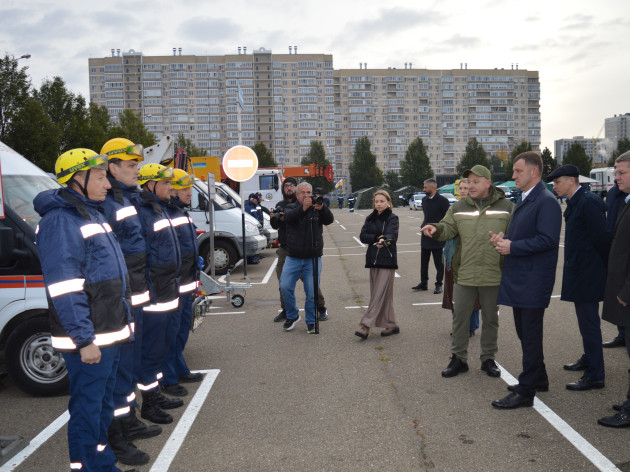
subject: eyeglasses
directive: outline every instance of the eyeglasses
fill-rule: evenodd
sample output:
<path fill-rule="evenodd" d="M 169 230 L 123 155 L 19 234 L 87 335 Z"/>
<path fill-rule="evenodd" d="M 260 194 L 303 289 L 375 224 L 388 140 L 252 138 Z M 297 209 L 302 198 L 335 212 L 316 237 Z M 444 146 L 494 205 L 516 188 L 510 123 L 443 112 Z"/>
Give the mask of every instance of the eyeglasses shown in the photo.
<path fill-rule="evenodd" d="M 283 187 L 295 187 L 295 184 L 291 183 L 292 182 L 288 182 L 283 184 Z"/>
<path fill-rule="evenodd" d="M 94 169 L 98 169 L 107 170 L 107 155 L 96 155 L 78 164 L 58 173 L 56 177 L 59 179 L 67 175 L 69 175 L 82 170 Z"/>

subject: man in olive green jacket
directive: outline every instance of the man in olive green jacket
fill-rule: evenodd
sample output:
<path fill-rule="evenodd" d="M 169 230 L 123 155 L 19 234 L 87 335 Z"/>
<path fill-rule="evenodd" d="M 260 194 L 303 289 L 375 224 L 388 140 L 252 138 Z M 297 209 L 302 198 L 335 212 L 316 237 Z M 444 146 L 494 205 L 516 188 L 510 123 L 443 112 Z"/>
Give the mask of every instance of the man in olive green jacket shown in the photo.
<path fill-rule="evenodd" d="M 490 232 L 497 234 L 507 232 L 514 204 L 505 197 L 502 191 L 492 186 L 490 171 L 485 166 L 477 165 L 463 173 L 470 180 L 469 196 L 450 207 L 445 217 L 438 223 L 426 225 L 420 230 L 426 235 L 440 241 L 445 241 L 457 237 L 457 242 L 452 262 L 454 282 L 453 296 L 454 308 L 451 351 L 452 356 L 448 366 L 441 374 L 445 377 L 452 377 L 468 370 L 467 353 L 469 338 L 468 326 L 475 301 L 478 296 L 482 309 L 481 354 L 481 369 L 492 377 L 500 377 L 500 371 L 494 360 L 497 349 L 498 323 L 498 312 L 497 299 L 501 277 L 502 256 L 499 255 L 490 242 Z"/>

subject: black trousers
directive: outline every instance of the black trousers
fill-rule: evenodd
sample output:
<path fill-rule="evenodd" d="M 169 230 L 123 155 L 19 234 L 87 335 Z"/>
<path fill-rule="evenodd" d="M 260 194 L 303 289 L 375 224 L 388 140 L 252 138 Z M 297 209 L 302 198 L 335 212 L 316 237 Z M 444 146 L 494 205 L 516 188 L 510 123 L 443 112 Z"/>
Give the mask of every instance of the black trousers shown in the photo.
<path fill-rule="evenodd" d="M 544 308 L 523 308 L 513 307 L 513 313 L 516 331 L 522 346 L 522 371 L 518 378 L 519 383 L 516 387 L 516 393 L 529 398 L 534 398 L 536 391 L 536 385 L 548 384 L 548 379 L 546 369 L 544 362 L 543 347 L 543 324 Z"/>
<path fill-rule="evenodd" d="M 436 269 L 436 285 L 442 285 L 444 275 L 443 248 L 428 249 L 428 248 L 421 247 L 421 285 L 427 286 L 429 278 L 428 269 L 430 259 L 433 255 L 434 264 Z"/>

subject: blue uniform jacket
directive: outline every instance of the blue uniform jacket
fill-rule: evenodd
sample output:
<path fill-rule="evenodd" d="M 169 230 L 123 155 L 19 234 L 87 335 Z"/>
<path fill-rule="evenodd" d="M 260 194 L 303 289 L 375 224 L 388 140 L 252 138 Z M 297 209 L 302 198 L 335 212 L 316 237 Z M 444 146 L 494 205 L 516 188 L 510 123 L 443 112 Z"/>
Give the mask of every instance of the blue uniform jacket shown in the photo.
<path fill-rule="evenodd" d="M 247 213 L 251 215 L 255 218 L 263 225 L 264 219 L 260 205 L 253 204 L 250 200 L 247 200 L 244 204 L 244 209 L 245 213 Z"/>
<path fill-rule="evenodd" d="M 604 202 L 597 196 L 580 187 L 571 198 L 567 200 L 567 207 L 564 213 L 565 221 L 565 240 L 563 278 L 561 296 L 562 300 L 580 303 L 595 303 L 603 300 L 606 280 L 606 268 L 610 238 L 606 226 L 606 208 Z"/>
<path fill-rule="evenodd" d="M 141 219 L 147 255 L 146 274 L 150 292 L 152 307 L 150 311 L 169 311 L 177 308 L 179 297 L 179 287 L 177 279 L 179 275 L 181 258 L 177 235 L 166 210 L 170 202 L 161 199 L 149 191 L 141 191 L 137 200 L 132 201 Z"/>
<path fill-rule="evenodd" d="M 189 216 L 186 210 L 186 205 L 177 198 L 172 198 L 167 210 L 177 234 L 180 247 L 181 259 L 181 266 L 179 282 L 179 286 L 180 293 L 189 293 L 196 289 L 199 278 L 199 270 L 197 238 L 196 227 Z"/>
<path fill-rule="evenodd" d="M 524 201 L 519 200 L 514 209 L 506 237 L 511 241 L 510 254 L 504 257 L 503 270 L 497 304 L 522 308 L 544 308 L 548 306 L 554 285 L 559 245 L 559 240 L 562 218 L 560 207 L 555 197 L 541 181 L 532 190 Z"/>
<path fill-rule="evenodd" d="M 131 302 L 133 306 L 140 306 L 149 302 L 150 298 L 146 275 L 146 246 L 143 236 L 142 225 L 136 209 L 130 201 L 138 199 L 139 192 L 136 188 L 127 186 L 115 180 L 110 178 L 111 187 L 103 205 L 105 216 L 116 236 L 123 252 L 129 275 L 131 290 Z"/>
<path fill-rule="evenodd" d="M 92 343 L 101 346 L 107 346 L 131 337 L 128 280 L 126 265 L 118 242 L 102 212 L 101 203 L 87 199 L 72 190 L 65 188 L 43 191 L 34 200 L 35 209 L 42 217 L 38 228 L 36 240 L 49 302 L 52 342 L 53 348 L 64 351 L 75 351 Z"/>

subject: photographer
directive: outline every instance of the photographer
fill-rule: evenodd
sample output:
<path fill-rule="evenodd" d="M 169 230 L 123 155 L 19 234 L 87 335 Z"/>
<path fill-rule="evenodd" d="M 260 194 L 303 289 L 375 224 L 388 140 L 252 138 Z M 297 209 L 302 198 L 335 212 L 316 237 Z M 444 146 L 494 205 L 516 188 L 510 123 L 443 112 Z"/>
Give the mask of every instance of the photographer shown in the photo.
<path fill-rule="evenodd" d="M 296 193 L 297 201 L 286 206 L 284 213 L 284 222 L 286 226 L 286 233 L 287 255 L 280 280 L 281 291 L 285 306 L 287 319 L 282 327 L 284 331 L 291 331 L 300 319 L 295 296 L 295 288 L 298 278 L 302 279 L 306 296 L 305 308 L 307 329 L 308 334 L 315 333 L 314 268 L 317 263 L 317 275 L 321 273 L 321 258 L 323 251 L 323 225 L 328 225 L 333 222 L 334 218 L 329 208 L 323 204 L 323 199 L 313 199 L 312 194 L 312 188 L 310 184 L 303 182 L 298 185 Z"/>

